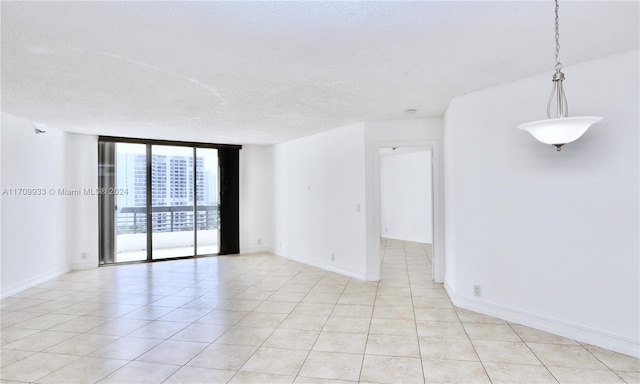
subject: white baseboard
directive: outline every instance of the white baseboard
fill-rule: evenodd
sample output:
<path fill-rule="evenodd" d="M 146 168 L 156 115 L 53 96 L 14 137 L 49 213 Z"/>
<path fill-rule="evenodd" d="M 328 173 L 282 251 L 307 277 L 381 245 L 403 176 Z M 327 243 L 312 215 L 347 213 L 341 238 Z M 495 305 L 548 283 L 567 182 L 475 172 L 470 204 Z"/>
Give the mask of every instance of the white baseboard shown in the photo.
<path fill-rule="evenodd" d="M 381 236 L 382 238 L 414 242 L 427 244 L 431 244 L 433 241 L 426 238 L 424 238 L 416 236 L 409 236 L 401 234 L 391 233 L 387 232 Z"/>
<path fill-rule="evenodd" d="M 271 249 L 268 247 L 262 246 L 258 246 L 260 247 L 242 247 L 240 250 L 240 254 L 247 254 L 262 253 L 266 252 L 271 253 L 273 253 Z"/>
<path fill-rule="evenodd" d="M 381 274 L 379 268 L 378 270 L 370 271 L 367 272 L 365 280 L 368 281 L 380 281 L 381 277 Z"/>
<path fill-rule="evenodd" d="M 55 271 L 48 272 L 20 282 L 14 284 L 8 287 L 2 289 L 0 293 L 0 299 L 4 299 L 19 293 L 33 287 L 58 277 L 70 271 L 69 267 Z"/>
<path fill-rule="evenodd" d="M 333 272 L 350 277 L 356 278 L 362 280 L 367 280 L 367 277 L 365 273 L 353 271 L 341 268 L 334 265 L 321 262 L 320 261 L 307 258 L 302 258 L 295 254 L 286 251 L 278 250 L 280 251 L 270 250 L 270 252 L 278 256 L 282 257 L 305 264 L 309 265 Z"/>
<path fill-rule="evenodd" d="M 640 342 L 635 340 L 568 322 L 518 310 L 474 298 L 454 294 L 450 286 L 445 283 L 445 289 L 454 306 L 462 308 L 483 314 L 526 326 L 546 332 L 610 350 L 640 359 Z"/>
<path fill-rule="evenodd" d="M 91 261 L 89 262 L 85 262 L 73 263 L 71 266 L 71 270 L 75 271 L 93 269 L 98 267 L 98 262 L 95 262 Z"/>

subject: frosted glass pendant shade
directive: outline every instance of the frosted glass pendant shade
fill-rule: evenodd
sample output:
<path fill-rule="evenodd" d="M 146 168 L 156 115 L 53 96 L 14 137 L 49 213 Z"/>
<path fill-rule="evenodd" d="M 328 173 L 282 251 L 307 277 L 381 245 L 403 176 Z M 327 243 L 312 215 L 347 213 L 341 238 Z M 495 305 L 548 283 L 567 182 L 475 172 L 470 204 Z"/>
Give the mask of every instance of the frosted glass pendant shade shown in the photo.
<path fill-rule="evenodd" d="M 570 117 L 546 119 L 527 123 L 519 125 L 517 129 L 526 130 L 539 141 L 546 144 L 555 145 L 559 152 L 562 145 L 575 141 L 580 137 L 594 124 L 602 120 L 602 117 L 594 116 L 581 116 L 577 117 Z"/>

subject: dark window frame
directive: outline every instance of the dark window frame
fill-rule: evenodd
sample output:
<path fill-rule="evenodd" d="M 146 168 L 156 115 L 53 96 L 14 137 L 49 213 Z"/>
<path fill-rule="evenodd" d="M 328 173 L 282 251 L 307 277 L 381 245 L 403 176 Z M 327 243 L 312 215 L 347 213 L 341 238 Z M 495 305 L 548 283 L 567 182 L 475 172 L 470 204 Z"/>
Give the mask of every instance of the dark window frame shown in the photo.
<path fill-rule="evenodd" d="M 129 143 L 146 145 L 146 194 L 147 222 L 150 222 L 152 214 L 152 184 L 152 153 L 151 148 L 155 145 L 193 148 L 194 157 L 198 148 L 218 150 L 219 175 L 220 179 L 220 246 L 218 255 L 236 254 L 240 253 L 239 239 L 239 152 L 243 145 L 150 139 L 110 136 L 98 136 L 99 155 L 99 186 L 104 186 L 105 177 L 102 168 L 102 160 L 110 157 L 103 153 L 104 143 Z M 107 245 L 111 241 L 106 238 L 115 235 L 115 228 L 106 228 L 110 225 L 108 219 L 105 223 L 104 215 L 109 213 L 108 207 L 113 207 L 114 202 L 107 202 L 107 195 L 101 195 L 99 200 L 100 250 L 99 260 L 101 265 L 108 265 L 121 264 L 114 262 L 115 254 L 109 254 L 116 251 Z M 147 233 L 147 260 L 141 262 L 151 262 L 176 259 L 203 257 L 195 252 L 194 256 L 160 259 L 152 259 L 153 246 L 152 241 L 152 232 Z M 193 195 L 198 196 L 197 183 L 193 183 Z M 191 161 L 194 171 L 194 178 L 196 174 L 197 161 Z M 196 204 L 194 199 L 194 218 L 197 214 Z M 113 153 L 113 162 L 112 166 L 115 167 L 115 153 Z M 197 236 L 196 230 L 193 236 Z"/>

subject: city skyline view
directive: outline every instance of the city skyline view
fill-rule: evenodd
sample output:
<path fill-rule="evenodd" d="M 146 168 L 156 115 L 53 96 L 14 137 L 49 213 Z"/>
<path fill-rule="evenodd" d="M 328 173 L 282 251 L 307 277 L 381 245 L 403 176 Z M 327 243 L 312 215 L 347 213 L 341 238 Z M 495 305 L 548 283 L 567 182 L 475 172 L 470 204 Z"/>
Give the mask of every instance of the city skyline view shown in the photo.
<path fill-rule="evenodd" d="M 127 192 L 116 196 L 115 229 L 118 259 L 122 259 L 124 254 L 135 254 L 134 259 L 146 257 L 146 233 L 148 232 L 147 187 L 151 185 L 151 229 L 154 249 L 174 249 L 185 248 L 179 253 L 192 254 L 197 229 L 199 245 L 217 244 L 219 221 L 218 152 L 214 149 L 198 149 L 157 145 L 151 146 L 150 182 L 147 182 L 147 157 L 145 145 L 130 143 L 116 143 L 115 174 L 116 187 Z"/>

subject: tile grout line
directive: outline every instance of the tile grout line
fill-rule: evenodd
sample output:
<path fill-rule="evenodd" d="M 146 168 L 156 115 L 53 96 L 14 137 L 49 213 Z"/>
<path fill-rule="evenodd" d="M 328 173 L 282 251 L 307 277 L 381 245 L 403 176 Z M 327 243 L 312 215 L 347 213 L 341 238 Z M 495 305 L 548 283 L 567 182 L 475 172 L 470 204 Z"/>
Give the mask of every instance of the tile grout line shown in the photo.
<path fill-rule="evenodd" d="M 453 306 L 456 317 L 457 317 L 460 324 L 464 331 L 468 341 L 472 347 L 478 359 L 478 360 L 482 366 L 484 372 L 490 383 L 494 383 L 486 368 L 485 363 L 479 355 L 479 354 L 476 347 L 468 333 L 466 327 L 464 327 L 464 322 L 461 320 L 457 310 L 456 311 L 457 307 Z"/>
<path fill-rule="evenodd" d="M 364 361 L 366 354 L 368 344 L 369 340 L 371 327 L 373 320 L 373 315 L 375 311 L 376 307 L 376 302 L 378 297 L 378 293 L 380 286 L 380 282 L 383 280 L 381 275 L 376 285 L 376 291 L 373 302 L 371 314 L 369 318 L 369 325 L 367 331 L 367 336 L 365 341 L 364 350 L 362 353 L 362 359 L 360 365 L 360 369 L 357 382 L 358 381 L 359 383 L 362 379 L 362 374 L 364 366 Z M 384 265 L 384 261 L 386 252 L 386 241 L 384 250 L 380 256 L 381 257 L 380 268 Z"/>
<path fill-rule="evenodd" d="M 246 360 L 239 369 L 237 369 L 235 373 L 231 376 L 227 382 L 230 382 L 237 374 L 241 372 L 242 367 L 251 359 L 262 346 L 273 334 L 280 324 L 284 321 L 289 317 L 290 313 L 289 313 L 272 331 L 256 349 Z M 255 308 L 257 308 L 257 306 L 254 308 L 250 311 L 249 310 L 245 316 L 244 316 L 233 325 L 230 329 L 231 329 L 250 314 L 254 312 Z M 300 271 L 294 275 L 281 286 L 280 288 L 282 288 L 282 286 L 286 285 L 286 283 L 291 281 L 292 280 L 298 275 L 302 272 Z M 259 282 L 256 282 L 245 289 L 245 291 L 257 284 Z M 223 336 L 225 334 L 221 334 L 216 340 Z M 190 361 L 192 360 L 199 355 L 193 357 Z M 261 281 L 265 279 L 265 277 L 264 276 L 261 280 Z M 265 299 L 261 301 L 263 302 L 267 300 Z M 215 342 L 215 341 L 211 343 L 212 344 L 216 343 Z M 269 298 L 271 296 L 270 294 Z"/>
<path fill-rule="evenodd" d="M 160 343 L 146 350 L 133 359 L 128 360 L 128 363 L 119 368 L 103 378 L 103 379 L 115 373 L 121 369 L 136 361 L 140 357 L 164 342 L 169 341 L 174 336 L 191 325 L 194 325 L 199 320 L 208 314 L 214 311 L 219 307 L 217 305 L 205 314 L 201 316 L 196 320 L 190 322 L 190 324 L 179 330 L 169 336 L 162 339 L 152 338 L 143 338 L 146 339 L 162 340 Z M 203 352 L 213 344 L 229 330 L 234 326 L 232 326 L 213 341 L 208 343 L 202 342 L 202 344 L 208 344 L 205 348 L 182 365 L 175 365 L 179 368 L 161 382 L 168 380 L 176 373 Z M 150 323 L 135 330 L 119 338 L 119 340 L 144 327 L 158 321 L 162 321 L 161 318 L 173 312 L 177 309 L 182 308 L 182 306 L 178 307 L 170 307 L 174 309 L 154 320 L 151 320 Z M 226 284 L 226 282 L 212 289 L 188 302 L 182 305 L 185 305 L 194 300 L 200 298 Z M 236 322 L 236 324 L 250 314 L 253 311 L 248 311 L 243 317 Z M 225 301 L 231 299 L 242 293 L 238 293 L 230 297 L 224 297 Z M 246 288 L 243 292 L 258 283 L 256 281 L 255 283 Z M 241 276 L 248 273 L 250 271 L 247 271 L 235 277 Z M 165 298 L 173 295 L 170 294 L 162 297 Z M 174 365 L 172 364 L 167 364 L 161 363 L 164 365 Z M 159 299 L 153 302 L 155 302 L 162 299 Z M 175 321 L 167 321 L 170 322 L 177 322 Z M 189 287 L 185 287 L 184 289 Z"/>
<path fill-rule="evenodd" d="M 279 327 L 291 314 L 303 301 L 309 294 L 318 284 L 326 274 L 323 270 L 323 275 L 316 282 L 306 293 L 300 300 L 296 305 L 278 325 L 273 330 L 256 349 L 236 372 L 228 381 L 229 382 L 233 380 L 241 371 L 244 366 L 260 349 L 264 344 L 273 334 Z M 310 350 L 305 358 L 298 371 L 294 377 L 294 381 L 295 381 L 311 350 Z M 302 273 L 302 270 L 286 281 L 289 282 L 297 276 Z M 254 311 L 252 309 L 245 317 L 250 313 Z M 319 334 L 316 338 L 317 341 Z M 285 283 L 283 286 L 287 284 Z"/>
<path fill-rule="evenodd" d="M 411 278 L 409 274 L 409 268 L 407 260 L 406 250 L 405 245 L 405 241 L 402 242 L 403 250 L 403 257 L 405 262 L 405 266 L 407 270 L 407 276 L 409 284 L 409 296 L 411 300 L 412 311 L 414 316 L 413 320 L 416 337 L 417 344 L 418 348 L 418 352 L 422 374 L 422 382 L 425 384 L 426 380 L 424 368 L 424 363 L 422 357 L 422 352 L 420 346 L 420 337 L 418 332 L 417 319 L 415 308 L 415 304 L 413 298 L 413 290 L 412 285 Z M 425 252 L 425 258 L 429 259 Z"/>
<path fill-rule="evenodd" d="M 189 326 L 189 324 L 167 337 L 163 338 L 161 342 L 151 347 L 132 359 L 128 359 L 128 362 L 117 369 L 113 371 L 104 377 L 100 380 L 98 382 L 103 380 L 119 371 L 125 367 L 129 366 L 133 362 L 138 361 L 137 359 L 163 343 L 169 340 L 174 336 Z M 157 321 L 162 321 L 161 318 L 173 312 L 177 309 L 183 307 L 182 306 L 178 307 L 170 307 L 174 309 L 153 320 L 143 320 L 146 321 L 150 321 L 149 323 L 134 330 L 125 335 L 120 336 L 115 342 L 124 338 L 140 329 Z M 178 368 L 167 377 L 161 382 L 164 382 L 170 378 L 183 367 L 187 366 L 188 363 L 210 346 L 214 342 L 210 342 L 200 353 L 197 354 L 184 364 L 182 365 L 175 365 L 180 368 Z M 173 295 L 169 294 L 167 295 L 163 295 L 162 298 L 156 300 L 141 307 L 143 308 L 147 306 L 152 306 L 153 303 Z M 216 306 L 208 312 L 194 321 L 192 321 L 190 325 L 194 324 L 203 317 L 217 309 Z M 206 293 L 194 298 L 195 299 L 203 297 Z M 207 291 L 207 293 L 211 292 L 220 286 Z M 127 314 L 134 312 L 132 311 L 118 317 L 121 318 Z M 148 339 L 161 340 L 157 338 L 143 338 Z M 221 334 L 216 340 L 222 336 Z M 162 364 L 165 365 L 171 365 L 169 364 Z M 190 302 L 194 300 L 188 301 Z"/>
<path fill-rule="evenodd" d="M 624 382 L 627 383 L 627 380 L 626 380 L 620 376 L 618 372 L 616 371 L 603 361 L 588 348 L 582 343 L 578 341 L 578 344 L 596 359 L 599 361 L 619 378 Z M 640 371 L 640 368 L 637 370 Z"/>
<path fill-rule="evenodd" d="M 322 327 L 318 332 L 318 334 L 315 339 L 303 361 L 294 378 L 294 382 L 298 378 L 300 373 L 313 349 L 324 329 L 328 321 L 335 310 L 336 305 L 337 306 L 340 299 L 344 293 L 345 290 L 352 278 L 348 278 L 347 282 L 340 292 L 340 295 L 329 314 Z M 318 285 L 319 280 L 309 291 L 305 297 Z M 304 299 L 304 298 L 300 302 L 301 304 Z"/>
<path fill-rule="evenodd" d="M 509 327 L 518 337 L 524 345 L 526 345 L 527 349 L 533 354 L 540 363 L 542 367 L 544 367 L 548 373 L 552 376 L 557 383 L 559 383 L 559 381 L 551 371 L 544 363 L 540 358 L 535 352 L 516 330 L 513 327 L 511 322 L 505 321 L 505 322 Z"/>

